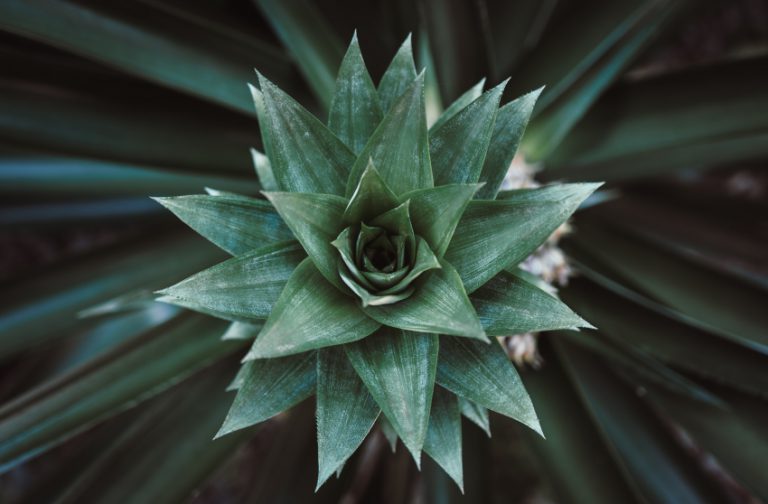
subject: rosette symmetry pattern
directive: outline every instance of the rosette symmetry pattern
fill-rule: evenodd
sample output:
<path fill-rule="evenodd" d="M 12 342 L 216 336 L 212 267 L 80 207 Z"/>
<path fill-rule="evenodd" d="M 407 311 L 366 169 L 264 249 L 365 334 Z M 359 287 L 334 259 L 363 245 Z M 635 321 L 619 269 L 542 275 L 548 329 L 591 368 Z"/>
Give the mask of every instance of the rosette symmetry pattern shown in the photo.
<path fill-rule="evenodd" d="M 352 455 L 378 420 L 393 442 L 399 437 L 418 463 L 423 449 L 461 486 L 461 414 L 488 430 L 488 409 L 511 417 L 541 433 L 534 407 L 516 372 L 493 337 L 531 331 L 590 326 L 555 297 L 539 289 L 516 265 L 534 251 L 595 189 L 598 184 L 563 184 L 527 190 L 499 191 L 539 92 L 535 91 L 499 107 L 505 82 L 483 93 L 482 83 L 466 92 L 428 129 L 425 111 L 423 73 L 417 74 L 407 39 L 376 87 L 366 69 L 355 37 L 339 69 L 336 92 L 326 125 L 261 75 L 253 93 L 266 155 L 253 152 L 265 199 L 209 190 L 210 194 L 158 199 L 199 233 L 234 256 L 161 292 L 166 301 L 233 321 L 225 338 L 254 339 L 230 388 L 238 391 L 219 436 L 266 420 L 314 394 L 316 398 L 319 471 L 318 487 Z"/>

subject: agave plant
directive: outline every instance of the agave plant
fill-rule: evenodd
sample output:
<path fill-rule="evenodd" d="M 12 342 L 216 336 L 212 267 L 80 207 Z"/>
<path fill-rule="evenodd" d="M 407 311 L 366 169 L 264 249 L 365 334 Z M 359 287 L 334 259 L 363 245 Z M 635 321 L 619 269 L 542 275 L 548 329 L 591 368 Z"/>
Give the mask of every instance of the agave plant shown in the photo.
<path fill-rule="evenodd" d="M 318 488 L 343 465 L 364 440 L 380 413 L 420 465 L 422 448 L 463 488 L 460 401 L 476 416 L 486 417 L 485 407 L 515 419 L 541 433 L 535 411 L 519 377 L 499 345 L 488 338 L 523 332 L 591 327 L 560 301 L 522 278 L 516 265 L 537 249 L 596 188 L 595 184 L 562 184 L 530 190 L 505 191 L 494 201 L 539 93 L 530 93 L 498 109 L 505 82 L 477 97 L 463 96 L 428 130 L 424 100 L 424 73 L 417 76 L 409 36 L 375 88 L 366 67 L 355 35 L 342 62 L 327 126 L 259 73 L 259 88 L 252 88 L 267 157 L 257 154 L 263 186 L 274 184 L 274 189 L 263 193 L 268 201 L 227 193 L 162 198 L 158 200 L 199 233 L 236 256 L 161 291 L 162 300 L 233 321 L 232 331 L 255 339 L 231 388 L 238 391 L 219 436 L 263 422 L 315 393 L 317 406 Z"/>
<path fill-rule="evenodd" d="M 225 393 L 260 327 L 245 319 L 231 323 L 155 301 L 152 293 L 222 261 L 231 261 L 275 240 L 299 238 L 261 192 L 287 191 L 269 177 L 278 162 L 264 141 L 248 87 L 254 67 L 324 122 L 358 160 L 368 135 L 342 133 L 339 117 L 330 117 L 345 43 L 357 26 L 372 80 L 378 87 L 395 51 L 410 31 L 423 80 L 429 139 L 435 136 L 441 120 L 477 98 L 511 76 L 501 97 L 490 143 L 503 127 L 503 112 L 516 97 L 542 86 L 515 163 L 524 159 L 540 183 L 606 180 L 605 188 L 574 215 L 571 235 L 560 242 L 577 274 L 557 295 L 599 330 L 544 332 L 538 340 L 543 366 L 519 371 L 546 437 L 460 398 L 466 499 L 482 502 L 738 502 L 766 500 L 766 349 L 765 175 L 767 119 L 765 1 L 746 0 L 433 1 L 270 0 L 97 2 L 86 0 L 6 0 L 0 3 L 0 215 L 3 259 L 0 318 L 0 502 L 306 502 L 441 502 L 461 499 L 455 484 L 426 456 L 419 473 L 407 448 L 388 455 L 383 435 L 399 436 L 384 414 L 341 473 L 317 490 L 315 402 L 307 400 L 270 420 L 214 439 L 237 392 Z M 258 237 L 254 228 L 212 229 L 225 253 L 193 233 L 147 195 L 200 194 L 205 186 L 216 189 L 211 196 L 186 196 L 211 203 L 258 201 L 246 213 L 272 216 L 274 226 Z M 440 335 L 438 357 L 452 342 L 496 349 L 474 338 Z M 414 298 L 436 267 L 415 279 L 408 299 L 367 309 L 393 308 Z M 338 181 L 344 190 L 292 192 L 288 195 L 321 193 L 350 198 L 343 175 L 318 182 Z M 494 182 L 481 187 L 465 210 L 492 197 Z M 372 165 L 391 187 L 382 163 L 370 154 L 359 169 Z M 431 408 L 452 397 L 438 380 Z M 491 147 L 482 164 L 509 161 Z M 494 430 L 492 439 L 467 422 L 467 417 Z M 497 273 L 515 280 L 536 281 L 515 270 Z M 341 345 L 320 349 L 350 361 Z M 253 240 L 247 250 L 238 251 L 232 239 Z M 361 389 L 375 410 L 379 404 L 362 381 Z M 369 345 L 376 334 L 346 345 Z M 428 144 L 437 189 L 437 161 Z M 390 111 L 376 92 L 382 118 Z M 335 269 L 344 259 L 334 246 Z M 276 362 L 291 356 L 247 362 Z"/>

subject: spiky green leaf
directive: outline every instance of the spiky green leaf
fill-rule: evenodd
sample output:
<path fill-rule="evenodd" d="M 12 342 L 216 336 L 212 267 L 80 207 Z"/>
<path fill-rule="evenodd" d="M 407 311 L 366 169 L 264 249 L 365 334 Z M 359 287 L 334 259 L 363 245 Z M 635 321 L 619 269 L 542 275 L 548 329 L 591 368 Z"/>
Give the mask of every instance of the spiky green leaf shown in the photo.
<path fill-rule="evenodd" d="M 488 336 L 500 336 L 560 329 L 576 329 L 580 327 L 593 328 L 561 301 L 555 297 L 511 273 L 502 271 L 472 294 L 470 298 Z"/>
<path fill-rule="evenodd" d="M 180 219 L 197 232 L 224 250 L 233 255 L 243 254 L 257 248 L 273 243 L 292 239 L 293 235 L 268 202 L 244 196 L 228 194 L 216 196 L 195 195 L 160 198 L 154 199 L 170 210 Z"/>
<path fill-rule="evenodd" d="M 477 199 L 491 199 L 495 198 L 514 157 L 532 114 L 537 100 L 543 89 L 539 88 L 520 97 L 501 107 L 497 113 L 493 131 L 479 179 L 480 182 L 486 183 L 478 192 Z"/>
<path fill-rule="evenodd" d="M 430 131 L 430 155 L 434 168 L 434 177 L 436 185 L 444 185 L 454 183 L 475 183 L 479 179 L 493 131 L 499 103 L 507 81 L 503 82 L 485 93 L 445 122 L 441 126 Z"/>
<path fill-rule="evenodd" d="M 316 384 L 316 352 L 306 352 L 306 353 L 279 358 L 263 359 L 243 363 L 246 368 L 233 403 L 216 437 L 220 437 L 237 430 L 251 426 L 264 421 L 288 409 L 308 397 L 314 392 Z"/>
<path fill-rule="evenodd" d="M 389 111 L 400 96 L 404 93 L 406 89 L 415 78 L 417 74 L 413 56 L 411 41 L 411 35 L 409 34 L 399 49 L 382 77 L 378 87 L 378 94 L 382 109 L 385 113 Z"/>
<path fill-rule="evenodd" d="M 301 244 L 318 269 L 329 282 L 341 289 L 345 290 L 339 278 L 337 268 L 338 253 L 331 243 L 338 235 L 342 228 L 342 217 L 346 203 L 344 199 L 333 195 L 284 192 L 264 194 L 275 208 Z"/>
<path fill-rule="evenodd" d="M 343 294 L 325 280 L 308 257 L 295 269 L 269 315 L 263 329 L 245 359 L 249 360 L 275 357 L 299 353 L 318 348 L 350 342 L 366 337 L 377 329 L 380 325 L 361 311 L 353 297 Z"/>
<path fill-rule="evenodd" d="M 444 123 L 466 107 L 482 95 L 486 79 L 484 78 L 465 92 L 458 98 L 447 108 L 442 113 L 432 126 L 430 128 L 430 135 L 440 127 Z"/>
<path fill-rule="evenodd" d="M 418 190 L 409 192 L 403 195 L 401 200 L 410 200 L 411 220 L 415 233 L 424 238 L 438 257 L 442 256 L 445 252 L 462 215 L 473 195 L 477 192 L 481 185 L 477 184 L 461 185 L 457 184 Z"/>
<path fill-rule="evenodd" d="M 548 238 L 600 184 L 561 184 L 561 185 L 507 192 L 502 201 L 472 201 L 468 206 L 444 257 L 458 270 L 467 292 L 471 293 L 489 280 L 505 267 L 513 265 L 523 260 Z"/>
<path fill-rule="evenodd" d="M 319 469 L 317 483 L 317 489 L 335 472 L 342 467 L 345 462 L 361 444 L 374 424 L 381 411 L 350 363 L 344 350 L 340 347 L 324 348 L 318 352 L 317 371 L 317 415 L 318 461 Z"/>
<path fill-rule="evenodd" d="M 262 138 L 269 157 L 273 174 L 280 188 L 286 191 L 344 195 L 344 186 L 354 159 L 353 153 L 321 122 L 297 102 L 260 74 L 259 79 L 264 105 L 264 118 L 261 122 Z"/>
<path fill-rule="evenodd" d="M 455 269 L 445 261 L 440 261 L 442 268 L 431 271 L 418 281 L 415 293 L 408 298 L 393 305 L 371 306 L 362 308 L 367 315 L 385 325 L 409 331 L 449 334 L 488 341 L 486 336 Z"/>
<path fill-rule="evenodd" d="M 424 445 L 424 451 L 437 462 L 456 483 L 463 493 L 462 437 L 461 432 L 461 416 L 457 397 L 443 388 L 438 386 L 434 391 L 428 429 Z"/>
<path fill-rule="evenodd" d="M 267 246 L 233 258 L 198 273 L 177 284 L 160 291 L 170 302 L 225 318 L 256 320 L 267 318 L 283 288 L 294 270 L 305 257 L 303 250 L 295 241 Z"/>
<path fill-rule="evenodd" d="M 363 148 L 381 120 L 383 115 L 376 90 L 364 62 L 355 32 L 340 67 L 336 82 L 336 87 L 329 115 L 328 126 L 355 154 L 359 153 Z"/>
<path fill-rule="evenodd" d="M 373 335 L 363 340 L 344 347 L 351 362 L 360 377 L 418 464 L 420 463 L 420 453 L 426 437 L 435 378 L 435 370 L 438 352 L 438 339 L 436 335 L 415 333 L 384 327 Z"/>
<path fill-rule="evenodd" d="M 411 190 L 434 186 L 430 160 L 424 103 L 424 79 L 423 74 L 409 84 L 402 95 L 387 113 L 359 155 L 352 168 L 346 188 L 346 196 L 351 196 L 358 184 L 363 172 L 371 159 L 388 186 L 398 195 Z"/>
<path fill-rule="evenodd" d="M 541 428 L 530 398 L 517 372 L 498 343 L 494 342 L 490 345 L 464 338 L 442 337 L 436 382 L 456 394 L 520 422 L 541 434 Z"/>

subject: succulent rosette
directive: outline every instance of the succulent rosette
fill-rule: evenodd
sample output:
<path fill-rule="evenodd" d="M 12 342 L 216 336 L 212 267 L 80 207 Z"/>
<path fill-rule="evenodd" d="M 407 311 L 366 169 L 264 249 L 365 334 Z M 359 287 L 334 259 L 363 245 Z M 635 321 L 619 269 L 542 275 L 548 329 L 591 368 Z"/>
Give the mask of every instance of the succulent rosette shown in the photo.
<path fill-rule="evenodd" d="M 505 82 L 483 93 L 481 84 L 467 91 L 428 129 L 424 101 L 424 73 L 417 74 L 407 39 L 376 87 L 367 71 L 354 37 L 340 68 L 327 126 L 260 74 L 258 88 L 252 87 L 266 155 L 253 152 L 265 199 L 212 191 L 208 194 L 158 199 L 184 221 L 234 257 L 162 291 L 163 300 L 233 321 L 225 338 L 254 339 L 230 388 L 238 392 L 218 436 L 264 421 L 316 394 L 319 471 L 318 487 L 356 451 L 378 419 L 389 433 L 400 438 L 418 463 L 423 449 L 462 487 L 461 414 L 488 430 L 488 409 L 510 417 L 542 433 L 532 402 L 495 337 L 525 332 L 591 326 L 555 297 L 533 285 L 517 267 L 569 217 L 598 184 L 567 184 L 512 191 L 498 190 L 534 107 L 538 90 L 499 107 Z"/>

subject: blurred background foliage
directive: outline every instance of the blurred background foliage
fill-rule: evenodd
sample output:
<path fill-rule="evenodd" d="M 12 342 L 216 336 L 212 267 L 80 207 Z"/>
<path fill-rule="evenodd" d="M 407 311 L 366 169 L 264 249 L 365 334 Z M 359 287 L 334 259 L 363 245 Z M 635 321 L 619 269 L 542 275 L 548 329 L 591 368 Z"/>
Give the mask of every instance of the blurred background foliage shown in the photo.
<path fill-rule="evenodd" d="M 768 253 L 768 3 L 764 0 L 134 0 L 127 2 L 84 0 L 3 0 L 0 4 L 0 372 L 0 502 L 462 502 L 449 478 L 428 461 L 420 474 L 401 447 L 392 455 L 382 434 L 374 433 L 338 478 L 313 495 L 316 472 L 313 406 L 307 403 L 256 428 L 211 442 L 233 396 L 223 390 L 234 374 L 245 343 L 221 338 L 225 323 L 151 301 L 151 292 L 224 257 L 146 196 L 200 193 L 205 186 L 255 195 L 259 189 L 248 150 L 261 144 L 246 81 L 254 81 L 254 66 L 322 117 L 327 107 L 343 49 L 355 29 L 375 81 L 404 38 L 412 32 L 420 64 L 428 67 L 430 104 L 438 109 L 487 76 L 487 87 L 512 76 L 504 101 L 546 84 L 521 149 L 542 181 L 607 180 L 603 200 L 580 211 L 564 247 L 580 274 L 560 295 L 600 331 L 548 334 L 541 338 L 544 367 L 523 372 L 548 440 L 537 439 L 510 420 L 492 417 L 494 438 L 469 425 L 465 429 L 466 502 L 594 503 L 641 502 L 760 502 L 768 499 Z"/>

